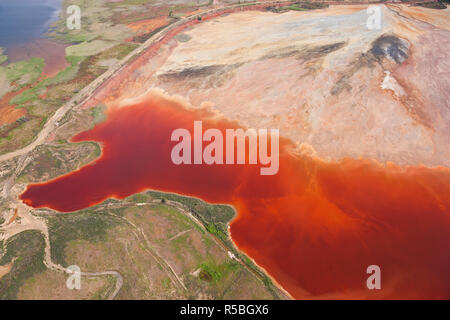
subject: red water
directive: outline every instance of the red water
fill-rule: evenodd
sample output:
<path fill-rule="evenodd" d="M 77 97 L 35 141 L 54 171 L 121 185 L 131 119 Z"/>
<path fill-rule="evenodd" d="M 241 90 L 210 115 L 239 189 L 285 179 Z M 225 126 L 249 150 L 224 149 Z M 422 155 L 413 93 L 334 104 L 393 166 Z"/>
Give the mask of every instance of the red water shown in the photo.
<path fill-rule="evenodd" d="M 170 141 L 171 132 L 177 128 L 193 129 L 193 120 L 203 120 L 204 130 L 210 127 L 225 129 L 236 126 L 224 120 L 214 120 L 207 113 L 185 109 L 177 103 L 151 94 L 145 100 L 127 107 L 109 110 L 107 121 L 74 137 L 73 141 L 95 140 L 103 143 L 103 156 L 95 162 L 67 175 L 43 184 L 30 185 L 20 198 L 32 207 L 49 207 L 59 211 L 69 212 L 97 204 L 110 197 L 121 198 L 146 189 L 153 189 L 195 196 L 213 203 L 230 203 L 239 211 L 231 226 L 232 237 L 238 247 L 247 253 L 287 290 L 296 298 L 450 298 L 450 173 L 448 169 L 382 167 L 373 162 L 351 160 L 330 164 L 304 157 L 293 156 L 288 150 L 291 145 L 287 140 L 281 141 L 279 174 L 272 176 L 261 176 L 257 165 L 173 165 L 170 158 L 171 149 L 175 143 Z M 382 290 L 368 290 L 366 286 L 366 268 L 373 264 L 380 265 Z"/>

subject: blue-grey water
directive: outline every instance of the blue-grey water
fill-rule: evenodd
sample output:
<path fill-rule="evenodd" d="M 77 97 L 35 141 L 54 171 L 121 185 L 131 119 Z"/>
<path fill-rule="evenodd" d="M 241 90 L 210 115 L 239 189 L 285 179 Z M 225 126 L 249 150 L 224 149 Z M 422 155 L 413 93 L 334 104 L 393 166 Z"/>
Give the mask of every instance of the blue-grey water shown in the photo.
<path fill-rule="evenodd" d="M 42 37 L 49 28 L 52 22 L 58 18 L 61 5 L 61 0 L 0 0 L 0 47 L 8 48 L 17 45 L 25 43 L 38 38 Z"/>

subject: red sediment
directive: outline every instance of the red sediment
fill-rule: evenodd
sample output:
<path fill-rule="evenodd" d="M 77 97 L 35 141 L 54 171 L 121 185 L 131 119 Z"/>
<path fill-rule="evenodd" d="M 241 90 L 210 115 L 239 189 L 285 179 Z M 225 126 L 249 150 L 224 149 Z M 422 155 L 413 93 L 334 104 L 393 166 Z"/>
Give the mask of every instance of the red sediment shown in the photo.
<path fill-rule="evenodd" d="M 15 97 L 23 93 L 23 92 L 32 88 L 44 78 L 44 76 L 41 76 L 33 83 L 23 87 L 16 91 L 12 91 L 5 94 L 0 100 L 0 125 L 11 124 L 21 117 L 26 115 L 27 113 L 26 108 L 17 108 L 17 105 L 11 104 L 10 101 Z M 38 98 L 45 98 L 47 90 Z"/>
<path fill-rule="evenodd" d="M 258 165 L 174 165 L 170 159 L 171 150 L 175 143 L 170 141 L 172 130 L 183 127 L 192 131 L 194 120 L 203 120 L 203 130 L 213 127 L 223 130 L 236 127 L 235 123 L 215 118 L 203 111 L 186 109 L 176 102 L 151 94 L 145 100 L 126 107 L 109 109 L 107 120 L 93 128 L 74 137 L 73 141 L 95 140 L 103 143 L 103 154 L 98 160 L 76 171 L 46 183 L 29 185 L 20 198 L 27 204 L 34 207 L 48 207 L 60 211 L 69 212 L 97 204 L 110 197 L 123 198 L 137 192 L 149 189 L 180 193 L 201 198 L 212 203 L 228 203 L 234 205 L 239 215 L 231 224 L 232 238 L 239 248 L 246 252 L 289 292 L 296 298 L 405 298 L 450 299 L 450 294 L 450 170 L 443 168 L 381 166 L 369 160 L 345 160 L 339 163 L 327 163 L 312 158 L 296 156 L 288 151 L 292 145 L 286 140 L 280 140 L 280 172 L 273 176 L 261 176 Z M 380 265 L 382 290 L 368 290 L 366 268 L 373 264 Z"/>
<path fill-rule="evenodd" d="M 26 86 L 16 91 L 12 91 L 5 94 L 0 100 L 0 125 L 12 124 L 18 119 L 23 116 L 27 113 L 25 108 L 16 108 L 16 105 L 9 104 L 12 99 L 27 90 L 31 88 L 31 86 Z"/>
<path fill-rule="evenodd" d="M 10 47 L 7 51 L 9 62 L 14 62 L 29 59 L 35 57 L 40 57 L 44 59 L 45 63 L 42 74 L 49 77 L 53 77 L 61 71 L 70 66 L 65 57 L 65 49 L 68 45 L 67 44 L 59 43 L 49 39 L 38 39 L 28 43 L 11 48 Z"/>
<path fill-rule="evenodd" d="M 58 43 L 47 39 L 39 39 L 29 43 L 11 48 L 7 50 L 8 58 L 8 62 L 11 63 L 36 57 L 40 57 L 44 59 L 45 63 L 41 76 L 32 84 L 25 86 L 18 90 L 6 93 L 0 100 L 0 125 L 11 124 L 21 117 L 26 115 L 27 113 L 25 108 L 15 108 L 18 106 L 10 104 L 10 100 L 15 97 L 34 86 L 46 77 L 52 77 L 70 65 L 65 58 L 65 49 L 67 45 Z M 47 90 L 38 98 L 42 99 L 46 98 Z"/>
<path fill-rule="evenodd" d="M 13 223 L 16 219 L 18 215 L 18 208 L 16 208 L 13 215 L 6 224 L 7 225 L 9 225 Z"/>
<path fill-rule="evenodd" d="M 166 16 L 162 16 L 157 18 L 149 19 L 131 23 L 126 26 L 129 28 L 138 35 L 149 33 L 168 24 L 170 19 Z"/>
<path fill-rule="evenodd" d="M 13 123 L 18 119 L 25 115 L 26 115 L 26 111 L 23 107 L 18 109 L 15 105 L 12 105 L 4 104 L 0 102 L 0 125 L 12 124 Z"/>

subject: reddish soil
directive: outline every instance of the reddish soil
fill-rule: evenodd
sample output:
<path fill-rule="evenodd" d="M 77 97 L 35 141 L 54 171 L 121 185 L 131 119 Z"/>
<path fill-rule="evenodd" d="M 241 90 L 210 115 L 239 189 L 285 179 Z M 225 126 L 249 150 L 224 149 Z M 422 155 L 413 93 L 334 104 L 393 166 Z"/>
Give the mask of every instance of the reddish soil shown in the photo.
<path fill-rule="evenodd" d="M 169 19 L 167 16 L 163 16 L 165 17 L 162 17 L 151 19 L 141 21 L 128 24 L 127 27 L 129 27 L 132 31 L 136 33 L 136 35 L 140 35 L 152 32 L 157 29 L 166 25 L 169 23 Z"/>
<path fill-rule="evenodd" d="M 18 208 L 16 208 L 13 215 L 9 220 L 6 225 L 9 225 L 13 223 L 16 219 L 18 215 Z"/>
<path fill-rule="evenodd" d="M 0 125 L 10 124 L 15 122 L 18 119 L 26 114 L 26 108 L 16 108 L 16 105 L 9 105 L 9 101 L 14 97 L 20 94 L 31 87 L 27 86 L 17 91 L 13 92 L 6 93 L 0 100 Z"/>

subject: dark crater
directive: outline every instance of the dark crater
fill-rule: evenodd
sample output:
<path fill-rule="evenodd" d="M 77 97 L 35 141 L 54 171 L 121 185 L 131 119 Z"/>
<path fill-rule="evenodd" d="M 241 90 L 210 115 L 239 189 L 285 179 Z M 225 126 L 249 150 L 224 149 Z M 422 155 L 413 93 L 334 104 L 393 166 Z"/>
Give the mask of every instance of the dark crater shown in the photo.
<path fill-rule="evenodd" d="M 372 44 L 372 49 L 370 50 L 373 55 L 380 58 L 385 57 L 394 61 L 398 64 L 402 63 L 404 61 L 408 58 L 408 54 L 409 46 L 408 42 L 400 38 L 390 35 L 384 35 L 375 40 Z"/>

